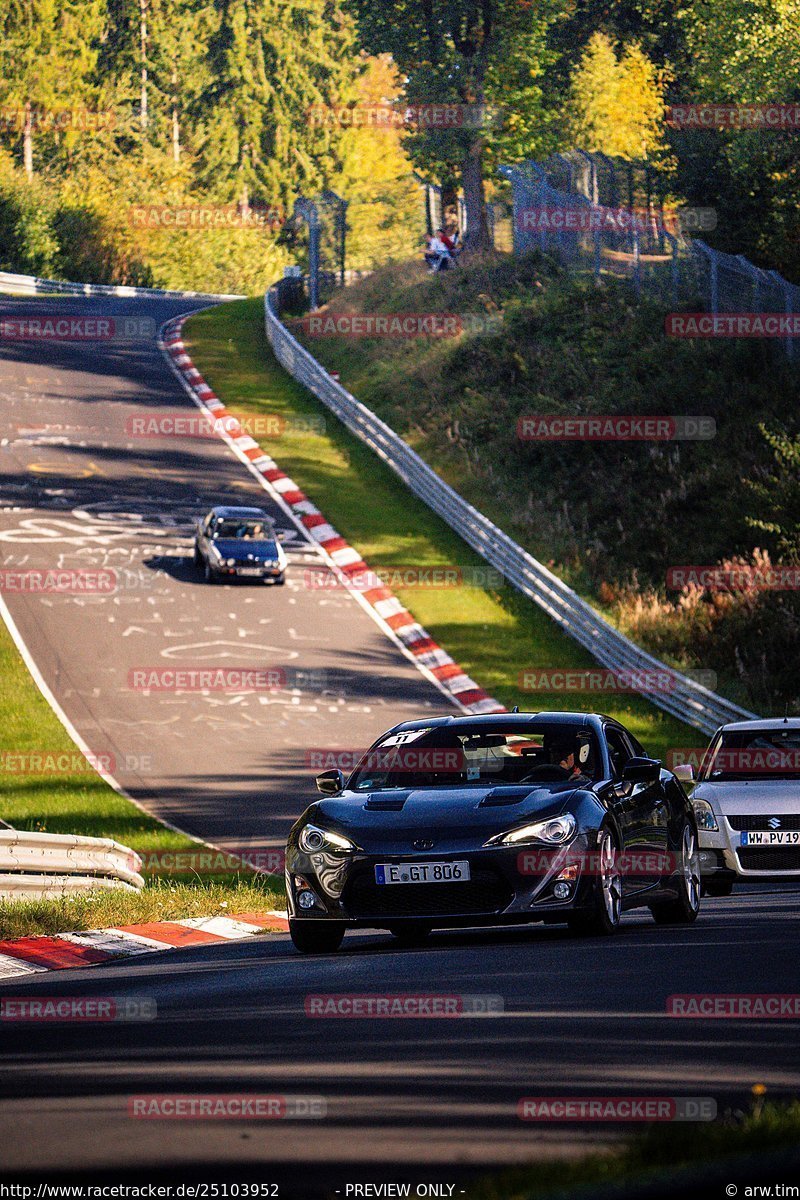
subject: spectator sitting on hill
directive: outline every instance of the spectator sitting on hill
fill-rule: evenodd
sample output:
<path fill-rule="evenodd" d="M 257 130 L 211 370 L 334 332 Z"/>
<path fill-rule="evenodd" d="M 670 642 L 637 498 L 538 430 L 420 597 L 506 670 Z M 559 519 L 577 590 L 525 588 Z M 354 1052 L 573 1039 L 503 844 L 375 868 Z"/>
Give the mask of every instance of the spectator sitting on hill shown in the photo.
<path fill-rule="evenodd" d="M 439 230 L 435 236 L 428 238 L 428 243 L 425 255 L 425 259 L 432 273 L 446 268 L 451 259 L 450 250 L 440 235 L 443 231 Z"/>

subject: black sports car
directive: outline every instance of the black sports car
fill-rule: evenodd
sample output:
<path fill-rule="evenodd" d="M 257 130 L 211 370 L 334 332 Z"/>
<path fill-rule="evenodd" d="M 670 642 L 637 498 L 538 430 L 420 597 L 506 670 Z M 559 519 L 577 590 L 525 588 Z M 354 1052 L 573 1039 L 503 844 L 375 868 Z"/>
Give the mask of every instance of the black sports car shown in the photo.
<path fill-rule="evenodd" d="M 290 932 L 295 946 L 304 953 L 336 951 L 348 927 L 385 928 L 406 942 L 425 938 L 432 928 L 535 922 L 565 922 L 578 932 L 607 935 L 617 930 L 623 910 L 647 905 L 658 923 L 692 923 L 699 911 L 700 887 L 697 828 L 691 802 L 674 775 L 646 754 L 633 736 L 615 720 L 591 713 L 518 713 L 436 718 L 398 724 L 374 744 L 347 781 L 338 769 L 317 776 L 317 789 L 328 797 L 312 803 L 291 829 L 285 854 Z"/>
<path fill-rule="evenodd" d="M 261 508 L 218 506 L 210 511 L 197 525 L 195 536 L 194 564 L 203 571 L 206 582 L 215 583 L 223 579 L 251 578 L 280 585 L 285 583 L 286 557 L 278 539 L 272 520 Z"/>

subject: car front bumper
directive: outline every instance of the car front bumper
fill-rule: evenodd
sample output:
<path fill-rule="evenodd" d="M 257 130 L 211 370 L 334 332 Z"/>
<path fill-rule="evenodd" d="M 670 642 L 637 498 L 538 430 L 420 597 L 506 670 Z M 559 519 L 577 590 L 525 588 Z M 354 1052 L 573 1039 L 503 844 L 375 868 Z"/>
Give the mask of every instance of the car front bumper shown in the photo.
<path fill-rule="evenodd" d="M 593 880 L 581 870 L 589 849 L 594 849 L 594 835 L 579 834 L 567 847 L 483 847 L 445 853 L 306 853 L 290 843 L 286 858 L 286 884 L 289 916 L 293 918 L 344 921 L 353 926 L 388 928 L 415 922 L 441 927 L 465 925 L 515 923 L 562 918 L 590 903 L 593 893 Z M 385 864 L 452 863 L 466 861 L 470 864 L 470 881 L 377 884 L 374 867 Z M 314 902 L 311 908 L 301 907 L 299 893 L 312 893 Z M 568 883 L 568 896 L 557 896 L 553 892 L 557 883 Z"/>
<path fill-rule="evenodd" d="M 800 814 L 782 814 L 793 818 L 790 822 L 798 827 L 797 844 L 793 846 L 777 846 L 773 845 L 753 846 L 743 845 L 742 834 L 750 831 L 733 826 L 758 824 L 757 832 L 771 832 L 761 827 L 766 823 L 761 817 L 730 815 L 715 810 L 718 831 L 700 830 L 699 841 L 701 875 L 705 878 L 734 875 L 742 879 L 800 878 Z"/>

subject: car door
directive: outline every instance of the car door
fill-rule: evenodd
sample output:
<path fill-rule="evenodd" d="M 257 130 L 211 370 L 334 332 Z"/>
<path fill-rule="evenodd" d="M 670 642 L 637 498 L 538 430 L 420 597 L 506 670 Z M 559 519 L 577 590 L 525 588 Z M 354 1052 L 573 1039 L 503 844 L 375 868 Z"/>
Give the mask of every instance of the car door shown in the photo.
<path fill-rule="evenodd" d="M 605 731 L 614 781 L 614 809 L 623 837 L 623 891 L 628 895 L 653 886 L 660 881 L 663 854 L 667 848 L 667 811 L 661 782 L 647 783 L 632 783 L 623 779 L 624 768 L 632 758 L 641 756 L 645 753 L 621 727 L 606 726 Z"/>

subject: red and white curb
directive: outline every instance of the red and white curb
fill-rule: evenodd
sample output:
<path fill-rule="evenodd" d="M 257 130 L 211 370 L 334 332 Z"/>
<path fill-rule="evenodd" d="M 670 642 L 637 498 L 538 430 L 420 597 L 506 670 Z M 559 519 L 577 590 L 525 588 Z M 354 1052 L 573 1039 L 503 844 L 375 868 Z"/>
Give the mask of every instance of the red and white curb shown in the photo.
<path fill-rule="evenodd" d="M 504 712 L 504 706 L 479 687 L 413 617 L 389 588 L 382 585 L 364 588 L 356 586 L 355 577 L 370 576 L 369 568 L 357 550 L 342 537 L 295 482 L 283 472 L 275 461 L 243 428 L 205 381 L 188 354 L 181 337 L 182 326 L 187 317 L 181 316 L 168 323 L 162 331 L 162 348 L 189 394 L 219 434 L 261 479 L 266 488 L 280 506 L 321 550 L 343 584 L 371 613 L 381 627 L 396 641 L 422 672 L 462 711 L 473 714 Z"/>
<path fill-rule="evenodd" d="M 265 914 L 252 913 L 162 921 L 48 936 L 36 936 L 0 941 L 0 980 L 62 969 L 90 966 L 152 952 L 224 943 L 266 933 L 284 932 L 288 930 L 288 921 L 286 912 L 271 911 Z"/>

